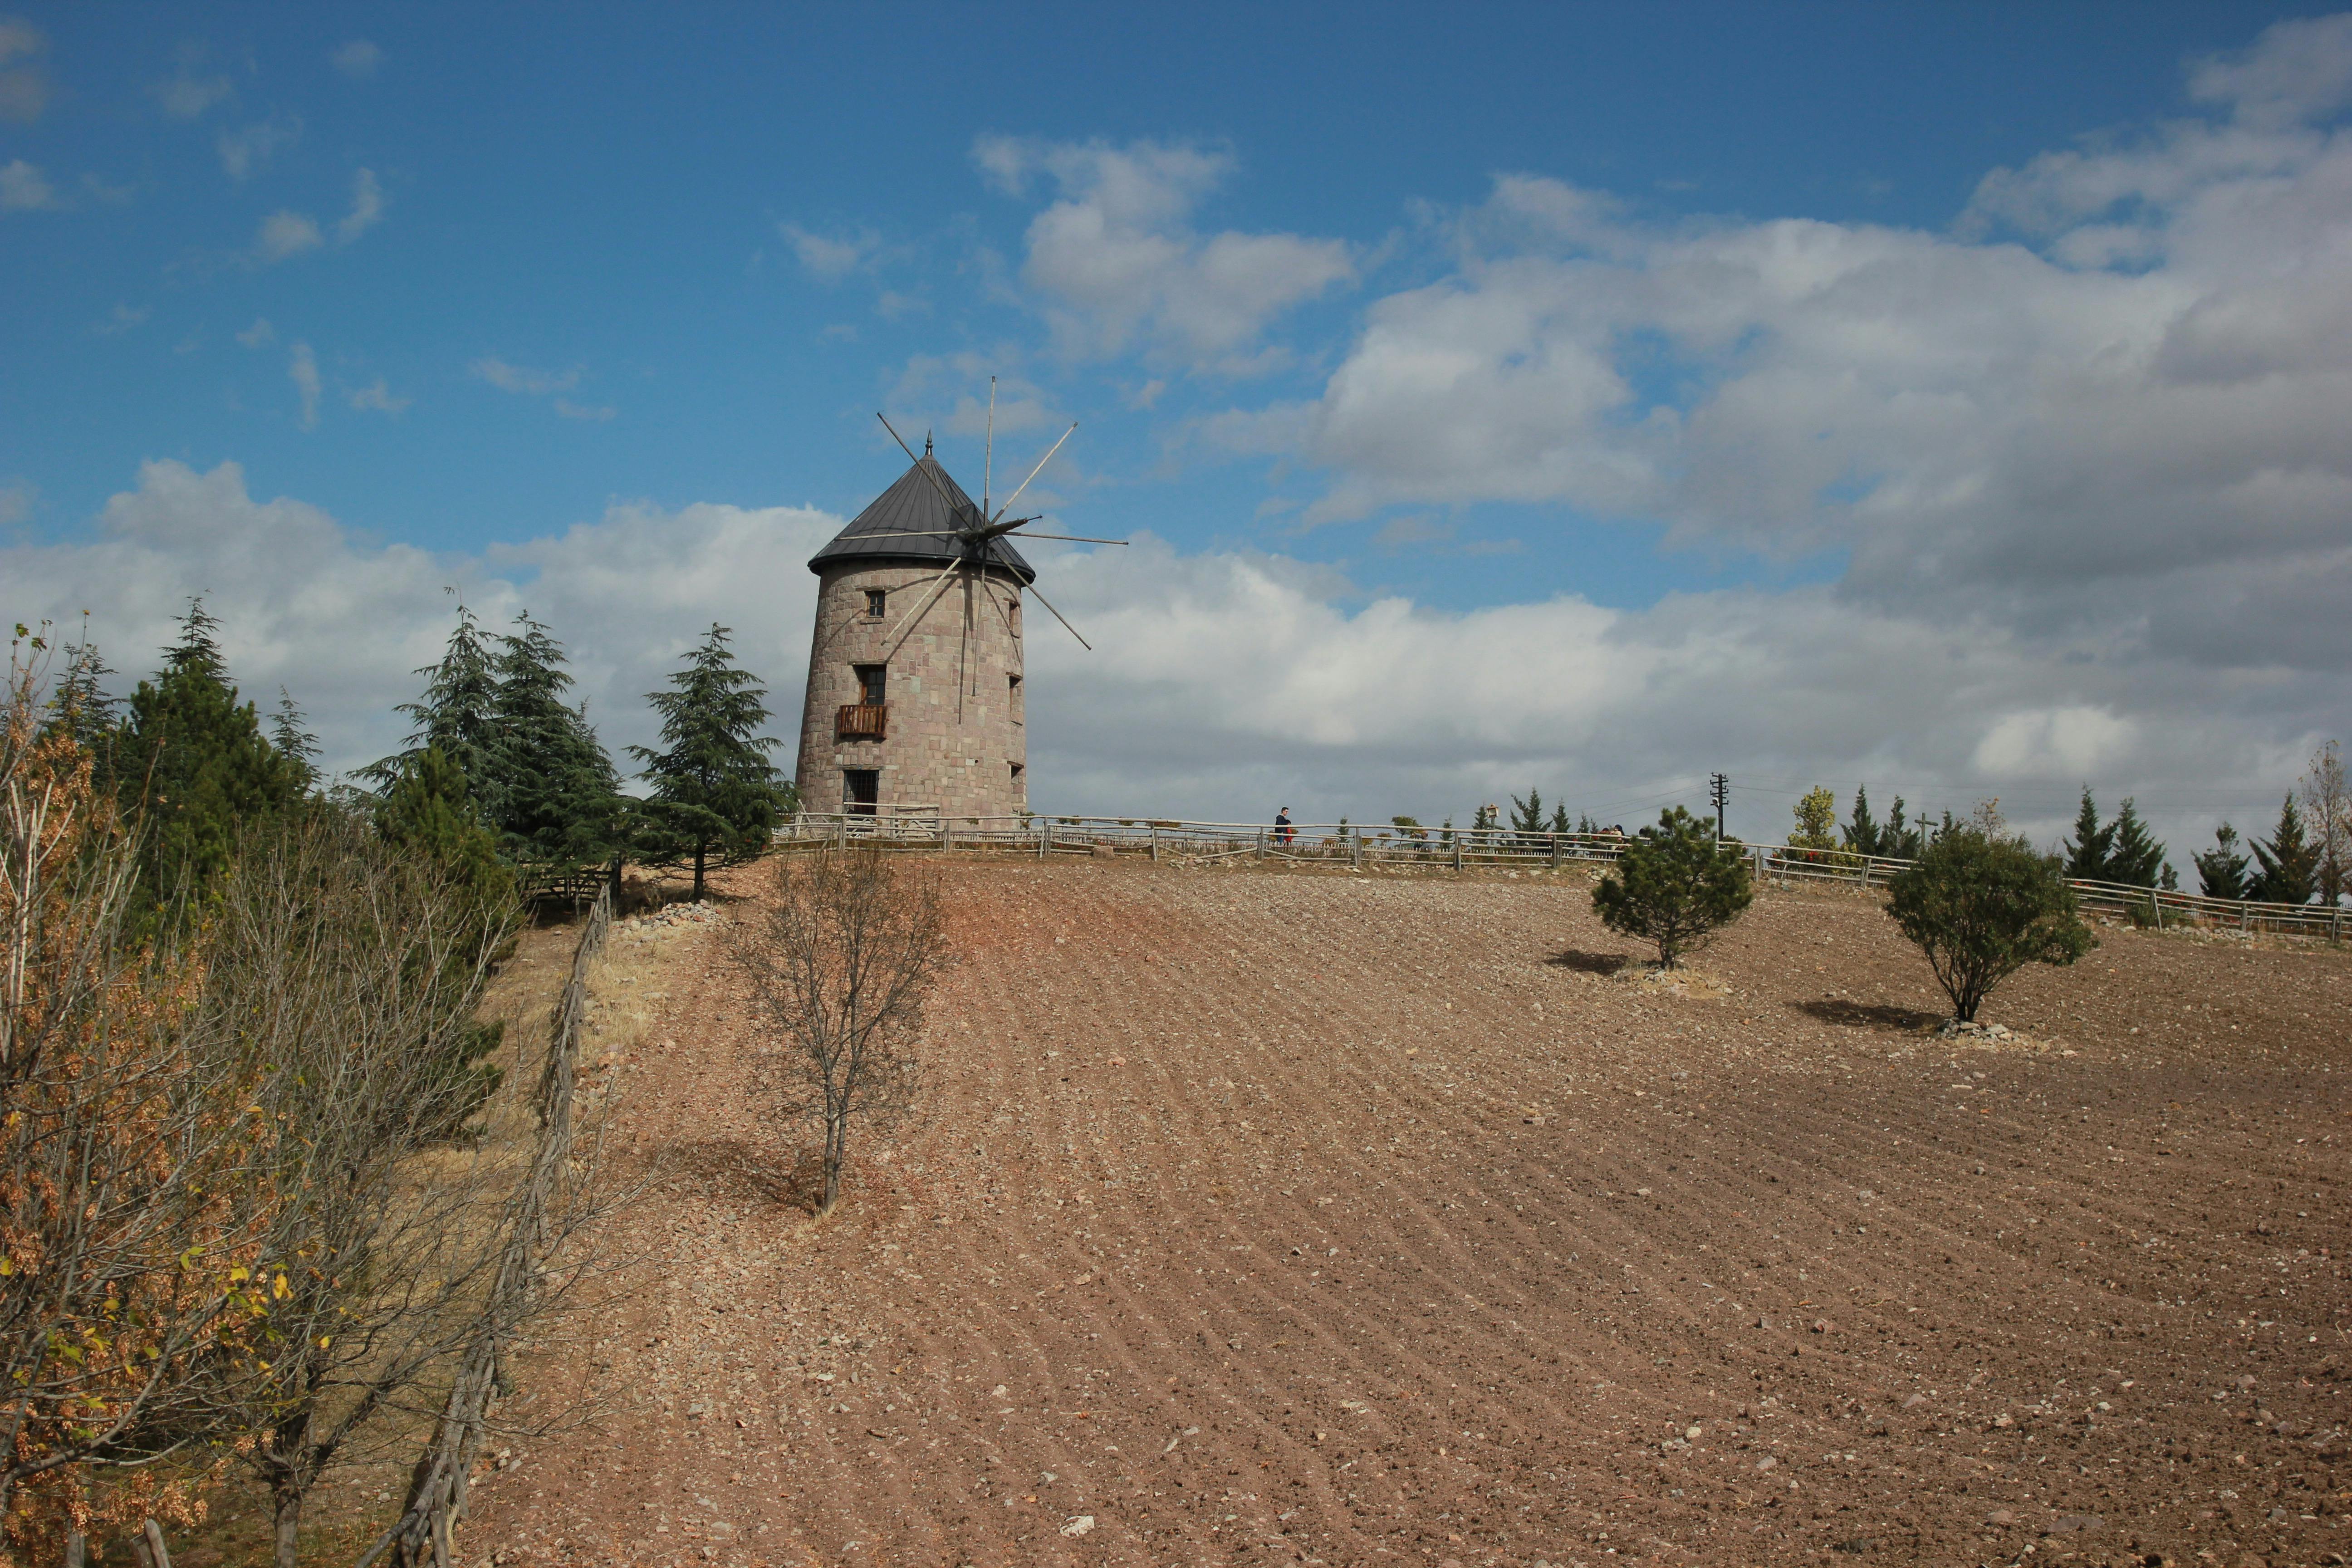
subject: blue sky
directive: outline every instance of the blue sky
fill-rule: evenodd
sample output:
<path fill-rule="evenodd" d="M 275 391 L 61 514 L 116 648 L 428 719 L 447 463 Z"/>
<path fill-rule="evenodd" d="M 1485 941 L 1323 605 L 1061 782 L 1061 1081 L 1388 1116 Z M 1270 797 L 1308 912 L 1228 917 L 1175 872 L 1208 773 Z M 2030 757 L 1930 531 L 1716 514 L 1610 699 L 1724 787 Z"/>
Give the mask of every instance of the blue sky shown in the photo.
<path fill-rule="evenodd" d="M 300 577 L 240 507 L 310 508 L 351 583 L 443 579 L 547 605 L 626 532 L 697 580 L 685 518 L 763 517 L 769 541 L 852 513 L 902 467 L 872 411 L 937 429 L 949 464 L 976 486 L 975 400 L 1002 377 L 1001 470 L 1082 424 L 1040 487 L 1064 523 L 1147 542 L 1127 566 L 1072 552 L 1060 581 L 1125 648 L 1038 692 L 1039 798 L 1054 805 L 1239 811 L 1268 789 L 1363 814 L 1458 811 L 1524 779 L 1595 800 L 1671 795 L 1694 772 L 2028 800 L 2036 820 L 2084 779 L 2168 809 L 2179 832 L 2263 807 L 2345 719 L 2340 636 L 2264 627 L 2263 580 L 2315 595 L 2347 567 L 2339 428 L 2308 408 L 2347 368 L 2337 182 L 2352 30 L 2317 8 L 2142 5 L 2030 6 L 1239 7 L 497 8 L 24 6 L 0 27 L 0 498 L 19 618 L 90 608 L 132 669 L 175 594 L 249 595 L 249 679 L 299 684 L 332 744 L 363 752 L 404 678 L 304 644 L 360 594 Z M 566 626 L 616 742 L 696 607 L 683 590 L 643 613 L 643 647 L 603 624 Z M 781 554 L 772 593 L 721 572 L 789 711 L 805 584 Z M 1930 705 L 1900 693 L 1887 647 L 1922 648 L 1959 623 L 1979 664 Z M 1410 722 L 1408 647 L 1495 706 L 1475 722 L 1444 700 Z M 430 643 L 431 596 L 381 605 L 383 662 Z M 2273 429 L 2246 355 L 2280 357 L 2309 428 Z M 1221 615 L 1270 632 L 1230 669 Z M 1748 639 L 1719 657 L 1766 691 L 1706 675 L 1708 638 Z M 1758 785 L 1751 831 L 1769 832 L 1790 791 Z M 2100 368 L 2143 351 L 2144 381 L 2120 387 Z"/>

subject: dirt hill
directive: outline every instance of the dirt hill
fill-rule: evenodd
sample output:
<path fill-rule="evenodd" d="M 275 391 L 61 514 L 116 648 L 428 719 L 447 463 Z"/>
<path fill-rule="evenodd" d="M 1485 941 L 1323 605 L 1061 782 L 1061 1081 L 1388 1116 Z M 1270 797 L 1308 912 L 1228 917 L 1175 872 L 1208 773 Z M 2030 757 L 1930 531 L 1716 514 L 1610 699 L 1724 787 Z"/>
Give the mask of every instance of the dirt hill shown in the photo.
<path fill-rule="evenodd" d="M 1673 992 L 1612 973 L 1633 950 L 1598 927 L 1580 876 L 1407 879 L 1068 863 L 907 861 L 942 877 L 962 958 L 934 1013 L 929 1121 L 861 1163 L 843 1214 L 818 1226 L 777 1198 L 778 1143 L 745 1086 L 758 1044 L 709 926 L 617 944 L 603 976 L 624 1159 L 666 1173 L 617 1240 L 646 1259 L 584 1345 L 527 1369 L 545 1400 L 602 1390 L 599 1426 L 521 1445 L 478 1489 L 465 1558 L 528 1563 L 1891 1563 L 2247 1561 L 2319 1563 L 2352 1550 L 2344 1499 L 2346 1062 L 2352 978 L 2346 958 L 2113 930 L 2080 967 L 2021 974 L 1986 1009 L 2024 1038 L 1962 1047 L 1921 1032 L 1941 1010 L 1926 969 L 1872 902 L 1842 895 L 1772 894 L 1699 963 L 1721 985 Z"/>

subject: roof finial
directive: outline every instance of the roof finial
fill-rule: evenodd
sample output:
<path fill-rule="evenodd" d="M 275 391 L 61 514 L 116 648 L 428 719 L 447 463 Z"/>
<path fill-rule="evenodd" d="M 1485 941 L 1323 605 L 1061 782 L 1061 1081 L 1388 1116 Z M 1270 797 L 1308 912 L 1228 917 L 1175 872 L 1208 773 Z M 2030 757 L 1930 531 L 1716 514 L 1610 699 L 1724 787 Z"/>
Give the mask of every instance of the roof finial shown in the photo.
<path fill-rule="evenodd" d="M 931 433 L 927 428 L 926 438 L 926 447 L 925 454 L 927 458 L 931 456 L 933 448 Z"/>

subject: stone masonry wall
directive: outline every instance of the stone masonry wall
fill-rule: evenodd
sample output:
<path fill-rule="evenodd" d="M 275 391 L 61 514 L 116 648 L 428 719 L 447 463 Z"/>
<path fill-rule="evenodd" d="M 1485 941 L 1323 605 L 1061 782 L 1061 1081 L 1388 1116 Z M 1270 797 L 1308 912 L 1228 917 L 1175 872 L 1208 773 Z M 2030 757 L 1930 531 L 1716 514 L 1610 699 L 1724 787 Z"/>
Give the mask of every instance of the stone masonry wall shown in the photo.
<path fill-rule="evenodd" d="M 939 574 L 939 568 L 908 564 L 829 568 L 821 578 L 796 778 L 804 809 L 829 814 L 843 809 L 845 769 L 878 768 L 881 806 L 920 805 L 958 816 L 1010 816 L 1027 809 L 1026 780 L 1014 767 L 1025 766 L 1024 694 L 1010 679 L 1023 673 L 1019 584 L 1007 574 L 961 573 L 910 627 L 896 629 Z M 835 732 L 838 709 L 860 700 L 856 665 L 887 666 L 887 734 L 884 740 L 840 738 Z M 890 595 L 882 617 L 867 616 L 866 592 L 878 587 Z"/>

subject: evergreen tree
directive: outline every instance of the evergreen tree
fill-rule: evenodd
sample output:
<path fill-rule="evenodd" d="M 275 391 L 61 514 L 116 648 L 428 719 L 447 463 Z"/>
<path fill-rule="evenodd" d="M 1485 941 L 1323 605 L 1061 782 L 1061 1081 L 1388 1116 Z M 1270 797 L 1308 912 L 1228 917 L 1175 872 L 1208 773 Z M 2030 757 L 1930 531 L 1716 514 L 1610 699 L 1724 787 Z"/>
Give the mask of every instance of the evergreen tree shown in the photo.
<path fill-rule="evenodd" d="M 1970 826 L 1951 824 L 1948 814 L 1947 826 L 1914 865 L 1891 878 L 1888 912 L 1906 937 L 1921 948 L 1961 1022 L 1972 1022 L 1984 997 L 2002 980 L 2028 963 L 2070 965 L 2095 944 L 2076 912 L 2076 900 L 2055 858 L 2037 855 L 2021 839 L 1988 836 Z"/>
<path fill-rule="evenodd" d="M 665 852 L 691 854 L 694 866 L 693 898 L 704 897 L 707 859 L 715 852 L 729 858 L 755 854 L 765 845 L 779 816 L 790 808 L 790 787 L 764 754 L 781 742 L 753 733 L 771 717 L 755 676 L 737 666 L 727 644 L 730 630 L 714 623 L 701 646 L 688 654 L 684 668 L 670 679 L 672 689 L 648 694 L 648 700 L 662 717 L 663 751 L 630 747 L 655 789 L 646 814 L 653 843 Z"/>
<path fill-rule="evenodd" d="M 2310 901 L 2315 889 L 2319 848 L 2306 839 L 2303 821 L 2292 792 L 2283 801 L 2282 813 L 2270 842 L 2252 841 L 2250 847 L 2259 868 L 2246 894 L 2252 900 L 2302 905 Z"/>
<path fill-rule="evenodd" d="M 1817 786 L 1806 793 L 1793 809 L 1794 825 L 1788 840 L 1789 847 L 1795 849 L 1828 850 L 1836 847 L 1838 841 L 1832 835 L 1835 820 L 1834 796 L 1828 789 Z"/>
<path fill-rule="evenodd" d="M 616 772 L 582 710 L 566 706 L 562 694 L 572 686 L 562 645 L 525 612 L 517 616 L 516 630 L 501 637 L 494 668 L 497 679 L 493 716 L 496 744 L 485 761 L 491 773 L 486 813 L 509 858 L 561 866 L 579 866 L 601 860 L 620 846 L 627 830 L 627 805 L 620 798 Z"/>
<path fill-rule="evenodd" d="M 499 858 L 495 839 L 478 819 L 463 772 L 436 747 L 429 746 L 404 760 L 375 809 L 375 828 L 383 840 L 406 856 L 434 864 L 443 876 L 445 892 L 463 905 L 451 951 L 452 980 L 460 979 L 486 943 L 502 956 L 512 948 L 516 888 L 512 873 Z M 431 1136 L 451 1138 L 463 1135 L 471 1118 L 499 1084 L 503 1074 L 495 1058 L 505 1025 L 496 1021 L 466 1025 L 446 1042 L 448 1095 L 436 1101 Z"/>
<path fill-rule="evenodd" d="M 108 694 L 103 682 L 115 672 L 104 664 L 85 626 L 81 640 L 66 650 L 66 667 L 49 698 L 47 725 L 68 735 L 94 759 L 101 779 L 105 778 L 112 744 L 121 721 L 121 700 Z"/>
<path fill-rule="evenodd" d="M 1874 857 L 1884 853 L 1880 847 L 1881 829 L 1874 819 L 1867 798 L 1866 786 L 1857 785 L 1852 816 L 1841 832 L 1846 847 L 1859 854 Z"/>
<path fill-rule="evenodd" d="M 1525 800 L 1512 795 L 1511 827 L 1523 843 L 1532 843 L 1544 832 L 1546 824 L 1542 800 L 1538 790 L 1532 786 Z"/>
<path fill-rule="evenodd" d="M 241 704 L 228 681 L 215 634 L 218 623 L 196 601 L 183 624 L 183 641 L 167 651 L 164 668 L 133 692 L 119 739 L 114 773 L 117 793 L 141 822 L 135 922 L 150 931 L 168 912 L 201 904 L 230 864 L 241 831 L 296 805 L 304 792 L 300 772 L 269 743 L 252 702 Z"/>
<path fill-rule="evenodd" d="M 2113 823 L 2111 845 L 2103 880 L 2136 887 L 2155 887 L 2165 855 L 2165 845 L 2155 840 L 2137 815 L 2133 799 L 2126 796 Z"/>
<path fill-rule="evenodd" d="M 1905 798 L 1898 795 L 1895 798 L 1887 821 L 1881 830 L 1880 847 L 1876 852 L 1882 858 L 1916 859 L 1923 853 L 1926 846 L 1925 819 L 1906 825 Z"/>
<path fill-rule="evenodd" d="M 1555 805 L 1549 825 L 1549 830 L 1551 834 L 1563 837 L 1569 836 L 1575 831 L 1570 822 L 1563 801 Z"/>
<path fill-rule="evenodd" d="M 1716 840 L 1711 819 L 1695 817 L 1679 805 L 1662 813 L 1659 823 L 1627 841 L 1614 870 L 1595 886 L 1594 911 L 1609 929 L 1655 942 L 1663 969 L 1676 968 L 1681 956 L 1742 913 L 1752 902 L 1753 891 L 1744 848 L 1737 840 Z"/>
<path fill-rule="evenodd" d="M 306 792 L 315 787 L 320 776 L 315 762 L 320 749 L 315 735 L 304 728 L 304 715 L 284 687 L 280 686 L 280 700 L 271 721 L 272 744 L 297 777 L 298 787 Z"/>
<path fill-rule="evenodd" d="M 2071 879 L 2101 881 L 2112 879 L 2108 872 L 2116 847 L 2116 825 L 2103 825 L 2092 794 L 2086 784 L 2083 790 L 2074 839 L 2063 843 L 2065 875 Z"/>
<path fill-rule="evenodd" d="M 461 601 L 457 621 L 440 662 L 414 671 L 427 680 L 419 700 L 397 708 L 415 722 L 405 753 L 371 764 L 364 774 L 387 784 L 403 765 L 434 747 L 465 777 L 485 817 L 496 817 L 499 680 L 493 641 Z"/>

